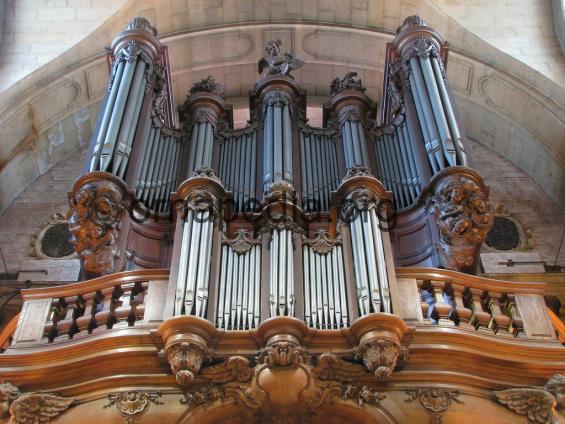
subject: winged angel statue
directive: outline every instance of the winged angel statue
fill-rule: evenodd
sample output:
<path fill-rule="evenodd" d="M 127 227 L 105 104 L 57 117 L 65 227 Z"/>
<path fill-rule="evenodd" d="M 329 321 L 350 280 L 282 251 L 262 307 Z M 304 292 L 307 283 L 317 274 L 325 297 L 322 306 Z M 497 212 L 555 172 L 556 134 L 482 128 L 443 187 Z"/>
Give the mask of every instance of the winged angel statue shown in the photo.
<path fill-rule="evenodd" d="M 258 71 L 261 75 L 265 69 L 267 70 L 266 75 L 284 75 L 291 76 L 290 72 L 295 69 L 298 69 L 304 65 L 304 62 L 288 53 L 281 53 L 281 43 L 280 39 L 275 41 L 269 41 L 265 48 L 265 57 L 258 62 Z"/>
<path fill-rule="evenodd" d="M 560 410 L 565 410 L 565 376 L 557 374 L 550 379 L 543 388 L 523 388 L 511 389 L 495 392 L 494 393 L 498 401 L 503 404 L 508 408 L 518 414 L 527 416 L 526 423 L 531 424 L 561 424 L 565 423 L 563 419 L 557 411 Z"/>

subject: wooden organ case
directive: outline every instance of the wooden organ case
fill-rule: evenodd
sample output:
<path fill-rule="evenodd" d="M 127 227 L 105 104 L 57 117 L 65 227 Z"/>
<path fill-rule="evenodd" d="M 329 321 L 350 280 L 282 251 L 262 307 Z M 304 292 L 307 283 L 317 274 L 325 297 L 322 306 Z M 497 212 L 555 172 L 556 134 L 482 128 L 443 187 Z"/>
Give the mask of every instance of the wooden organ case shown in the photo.
<path fill-rule="evenodd" d="M 494 220 L 485 183 L 469 165 L 464 137 L 445 72 L 449 50 L 440 35 L 416 15 L 406 19 L 387 48 L 381 114 L 354 72 L 332 81 L 322 129 L 310 126 L 306 117 L 307 95 L 291 74 L 303 61 L 285 52 L 280 41 L 269 41 L 258 67 L 262 73 L 249 96 L 250 120 L 244 128 L 233 129 L 232 107 L 225 101 L 222 88 L 211 76 L 195 84 L 176 116 L 166 49 L 147 19 L 135 18 L 113 41 L 109 55 L 111 77 L 82 175 L 71 188 L 68 220 L 73 243 L 81 259 L 84 281 L 58 287 L 23 290 L 23 312 L 0 334 L 0 418 L 7 422 L 210 423 L 388 423 L 561 422 L 565 396 L 565 355 L 543 301 L 544 284 L 495 281 L 475 276 L 479 250 Z"/>

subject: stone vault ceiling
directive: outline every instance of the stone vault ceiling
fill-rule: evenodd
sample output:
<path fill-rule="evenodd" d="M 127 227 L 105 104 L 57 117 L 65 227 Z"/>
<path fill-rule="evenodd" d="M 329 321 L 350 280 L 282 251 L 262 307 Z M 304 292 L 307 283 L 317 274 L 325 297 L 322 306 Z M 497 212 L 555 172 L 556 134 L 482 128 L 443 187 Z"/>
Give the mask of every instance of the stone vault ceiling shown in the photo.
<path fill-rule="evenodd" d="M 177 103 L 182 103 L 191 84 L 211 73 L 224 85 L 230 101 L 236 105 L 245 104 L 247 92 L 257 78 L 256 65 L 266 40 L 275 37 L 306 62 L 306 66 L 296 73 L 297 80 L 307 89 L 315 106 L 324 102 L 331 79 L 350 70 L 359 72 L 373 99 L 379 100 L 385 44 L 405 16 L 418 13 L 450 41 L 452 48 L 448 65 L 449 77 L 456 96 L 460 115 L 469 137 L 497 151 L 531 176 L 561 207 L 565 209 L 565 89 L 540 73 L 496 49 L 449 17 L 432 0 L 325 0 L 300 2 L 295 0 L 160 0 L 130 0 L 89 36 L 73 47 L 5 91 L 0 101 L 0 122 L 3 138 L 0 148 L 0 210 L 4 209 L 32 181 L 77 148 L 87 144 L 107 82 L 107 68 L 102 51 L 128 20 L 137 15 L 145 16 L 158 28 L 164 44 L 170 47 L 174 89 Z M 67 0 L 65 4 L 78 10 L 78 3 Z M 454 1 L 440 0 L 454 8 Z"/>

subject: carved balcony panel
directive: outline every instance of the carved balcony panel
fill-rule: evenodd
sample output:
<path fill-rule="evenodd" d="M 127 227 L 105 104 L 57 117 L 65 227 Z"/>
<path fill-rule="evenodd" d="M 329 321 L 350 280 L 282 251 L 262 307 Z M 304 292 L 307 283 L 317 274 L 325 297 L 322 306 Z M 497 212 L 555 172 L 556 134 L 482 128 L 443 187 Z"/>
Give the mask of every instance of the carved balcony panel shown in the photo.
<path fill-rule="evenodd" d="M 24 302 L 17 327 L 14 334 L 12 343 L 8 350 L 21 347 L 37 345 L 59 345 L 65 341 L 83 339 L 104 333 L 127 328 L 149 326 L 162 320 L 164 299 L 167 285 L 168 271 L 160 270 L 147 270 L 118 273 L 79 283 L 75 283 L 60 287 L 30 289 L 22 291 Z"/>
<path fill-rule="evenodd" d="M 419 304 L 412 303 L 409 315 L 417 316 L 416 308 L 421 308 L 420 316 L 425 317 L 424 323 L 458 328 L 503 338 L 529 340 L 556 340 L 556 335 L 543 299 L 545 283 L 521 283 L 486 279 L 452 271 L 426 268 L 397 268 L 397 274 L 402 293 L 414 293 L 417 289 L 420 299 Z"/>

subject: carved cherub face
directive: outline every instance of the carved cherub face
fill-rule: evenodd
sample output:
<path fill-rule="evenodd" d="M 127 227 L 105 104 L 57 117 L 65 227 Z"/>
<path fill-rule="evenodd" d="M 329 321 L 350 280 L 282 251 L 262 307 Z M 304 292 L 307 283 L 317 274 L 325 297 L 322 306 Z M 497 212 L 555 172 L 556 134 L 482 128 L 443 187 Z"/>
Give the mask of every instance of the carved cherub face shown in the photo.
<path fill-rule="evenodd" d="M 465 197 L 465 191 L 463 187 L 461 186 L 453 186 L 449 195 L 449 199 L 451 203 L 458 204 L 462 203 Z"/>
<path fill-rule="evenodd" d="M 557 405 L 557 409 L 565 410 L 565 375 L 556 374 L 547 382 L 545 386 L 545 390 L 549 392 L 555 397 Z"/>
<path fill-rule="evenodd" d="M 460 218 L 455 221 L 453 225 L 453 232 L 457 234 L 462 234 L 472 227 L 472 221 L 466 218 Z"/>
<path fill-rule="evenodd" d="M 471 202 L 471 204 L 473 208 L 476 212 L 480 214 L 484 213 L 487 209 L 487 205 L 484 199 L 480 196 L 474 196 Z"/>
<path fill-rule="evenodd" d="M 9 414 L 9 410 L 12 402 L 18 398 L 20 393 L 18 389 L 14 386 L 9 383 L 0 384 L 0 419 L 8 418 Z"/>

